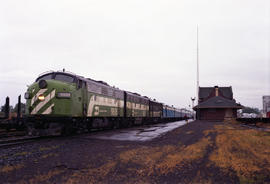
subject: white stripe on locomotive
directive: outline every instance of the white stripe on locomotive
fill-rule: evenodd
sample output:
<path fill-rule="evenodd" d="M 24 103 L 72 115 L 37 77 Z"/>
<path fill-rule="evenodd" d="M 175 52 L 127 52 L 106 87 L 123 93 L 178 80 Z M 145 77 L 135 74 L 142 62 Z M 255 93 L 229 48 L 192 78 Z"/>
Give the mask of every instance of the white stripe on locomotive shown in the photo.
<path fill-rule="evenodd" d="M 54 105 L 55 104 L 51 104 L 42 114 L 51 114 L 52 110 L 52 108 Z"/>
<path fill-rule="evenodd" d="M 34 103 L 38 98 L 38 96 L 46 92 L 48 90 L 46 89 L 41 89 L 35 94 L 37 95 L 33 96 L 33 98 L 31 100 L 31 107 Z"/>
<path fill-rule="evenodd" d="M 43 107 L 53 98 L 55 97 L 55 90 L 52 91 L 52 92 L 45 97 L 44 101 L 42 101 L 32 110 L 31 114 L 35 114 Z"/>
<path fill-rule="evenodd" d="M 124 106 L 124 101 L 122 100 L 114 99 L 106 97 L 98 96 L 94 95 L 90 98 L 89 102 L 87 116 L 93 116 L 93 110 L 94 110 L 94 114 L 95 116 L 99 115 L 100 109 L 99 111 L 99 107 L 96 107 L 93 109 L 95 105 L 112 107 L 119 108 L 123 108 Z M 127 102 L 127 107 L 128 109 L 139 110 L 144 110 L 144 111 L 148 110 L 148 106 L 147 105 L 131 103 L 132 102 Z M 111 113 L 113 116 L 117 116 L 117 109 L 113 109 L 115 108 L 111 109 Z"/>
<path fill-rule="evenodd" d="M 111 114 L 115 116 L 117 116 L 117 109 L 118 108 L 123 108 L 124 104 L 123 100 L 116 100 L 111 98 L 103 97 L 94 95 L 90 98 L 89 102 L 87 116 L 91 117 L 92 115 L 93 117 L 93 111 L 94 109 L 94 114 L 95 116 L 99 115 L 100 109 L 99 111 L 99 107 L 95 107 L 95 110 L 94 107 L 95 105 L 111 107 L 115 107 L 116 109 L 111 109 Z"/>

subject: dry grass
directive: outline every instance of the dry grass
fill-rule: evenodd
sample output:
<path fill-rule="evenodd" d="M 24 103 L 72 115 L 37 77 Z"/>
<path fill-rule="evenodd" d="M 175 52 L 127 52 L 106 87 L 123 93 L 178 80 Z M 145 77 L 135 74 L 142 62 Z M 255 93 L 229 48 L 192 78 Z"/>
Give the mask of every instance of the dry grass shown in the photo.
<path fill-rule="evenodd" d="M 215 130 L 217 132 L 216 143 L 217 149 L 213 151 L 209 158 L 215 165 L 223 169 L 223 171 L 227 172 L 232 168 L 236 173 L 239 178 L 240 182 L 251 182 L 259 181 L 264 179 L 263 175 L 267 173 L 269 177 L 270 169 L 270 134 L 266 132 L 262 132 L 255 130 L 250 129 L 244 130 L 236 129 L 229 125 L 215 126 Z M 204 132 L 207 134 L 208 132 Z"/>
<path fill-rule="evenodd" d="M 25 166 L 22 164 L 18 164 L 16 165 L 8 165 L 4 166 L 1 168 L 0 169 L 0 173 L 6 173 L 16 170 L 23 168 Z"/>
<path fill-rule="evenodd" d="M 224 120 L 224 123 L 236 125 L 238 125 L 242 123 L 240 122 L 235 119 L 230 119 L 228 120 Z"/>
<path fill-rule="evenodd" d="M 194 161 L 195 160 L 203 158 L 206 153 L 206 151 L 207 147 L 212 145 L 210 138 L 204 138 L 202 139 L 196 143 L 188 146 L 187 147 L 183 146 L 179 149 L 177 149 L 173 152 L 172 153 L 168 153 L 162 162 L 158 163 L 156 166 L 161 175 L 165 175 L 171 172 L 174 172 L 176 168 L 180 168 L 185 165 L 183 164 L 188 164 Z M 151 173 L 156 175 L 156 172 Z"/>
<path fill-rule="evenodd" d="M 211 142 L 209 138 L 204 138 L 196 143 L 188 146 L 173 146 L 173 145 L 158 147 L 148 148 L 150 147 L 145 147 L 137 149 L 130 150 L 120 154 L 120 162 L 124 164 L 128 163 L 132 165 L 141 166 L 137 170 L 137 175 L 144 176 L 149 176 L 153 175 L 157 176 L 166 175 L 169 173 L 173 172 L 177 169 L 181 169 L 184 164 L 188 164 L 197 159 L 201 159 L 205 155 L 207 147 L 211 145 Z"/>
<path fill-rule="evenodd" d="M 115 161 L 110 161 L 101 166 L 96 168 L 94 167 L 89 167 L 88 169 L 84 169 L 79 172 L 75 172 L 71 177 L 69 177 L 66 183 L 68 184 L 81 183 L 88 183 L 93 184 L 97 183 L 101 183 L 105 182 L 102 180 L 111 172 L 115 169 L 116 163 Z"/>
<path fill-rule="evenodd" d="M 58 175 L 64 172 L 66 170 L 54 170 L 50 171 L 46 174 L 39 174 L 37 175 L 33 178 L 29 180 L 30 181 L 25 183 L 27 183 L 33 184 L 45 182 L 50 183 L 48 180 L 53 177 Z M 24 182 L 22 182 L 20 183 L 24 183 Z"/>
<path fill-rule="evenodd" d="M 157 177 L 165 175 L 173 172 L 178 169 L 182 169 L 183 166 L 192 162 L 196 160 L 204 157 L 206 152 L 206 148 L 210 145 L 212 145 L 210 138 L 204 138 L 196 143 L 188 146 L 178 145 L 170 145 L 158 147 L 153 147 L 143 146 L 136 149 L 133 149 L 120 153 L 118 157 L 112 160 L 107 161 L 107 162 L 99 167 L 90 167 L 86 169 L 76 172 L 70 177 L 68 178 L 67 183 L 106 183 L 103 178 L 111 178 L 115 181 L 123 182 L 128 183 L 152 183 L 150 177 Z M 118 172 L 118 169 L 126 171 L 124 173 Z"/>
<path fill-rule="evenodd" d="M 41 158 L 44 159 L 45 159 L 49 157 L 53 157 L 54 155 L 54 157 L 58 156 L 58 154 L 52 153 L 47 153 L 49 154 L 42 155 Z"/>
<path fill-rule="evenodd" d="M 22 152 L 14 154 L 14 156 L 24 156 L 32 153 L 29 152 Z"/>
<path fill-rule="evenodd" d="M 45 147 L 41 147 L 40 146 L 39 151 L 47 151 L 59 148 L 59 145 L 55 146 Z"/>
<path fill-rule="evenodd" d="M 193 131 L 190 131 L 186 132 L 186 134 L 193 134 L 195 132 Z"/>

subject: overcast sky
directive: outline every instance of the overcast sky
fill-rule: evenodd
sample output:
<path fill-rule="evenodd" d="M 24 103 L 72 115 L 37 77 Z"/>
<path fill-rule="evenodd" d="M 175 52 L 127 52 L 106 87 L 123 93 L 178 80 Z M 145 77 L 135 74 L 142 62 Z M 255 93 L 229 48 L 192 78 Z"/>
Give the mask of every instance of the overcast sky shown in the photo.
<path fill-rule="evenodd" d="M 40 73 L 50 70 L 58 70 L 65 69 L 79 75 L 105 81 L 111 85 L 122 89 L 136 92 L 156 99 L 161 102 L 179 107 L 188 107 L 191 103 L 190 97 L 196 96 L 196 37 L 197 25 L 199 25 L 199 35 L 200 87 L 217 86 L 232 86 L 235 100 L 246 106 L 262 108 L 262 95 L 270 95 L 270 0 L 264 0 L 124 0 L 42 0 L 9 0 L 0 2 L 0 105 L 4 105 L 6 96 L 10 96 L 12 105 L 16 104 L 18 94 L 23 94 L 27 89 L 26 85 L 30 85 Z"/>

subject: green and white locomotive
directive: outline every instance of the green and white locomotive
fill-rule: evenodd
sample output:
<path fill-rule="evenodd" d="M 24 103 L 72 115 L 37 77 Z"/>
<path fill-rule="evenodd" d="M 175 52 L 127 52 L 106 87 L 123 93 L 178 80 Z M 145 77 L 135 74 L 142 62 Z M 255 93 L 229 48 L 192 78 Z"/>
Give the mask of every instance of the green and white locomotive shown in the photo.
<path fill-rule="evenodd" d="M 25 94 L 26 104 L 26 110 L 28 133 L 33 135 L 64 134 L 69 134 L 78 130 L 121 127 L 128 127 L 136 124 L 153 123 L 161 121 L 163 110 L 163 104 L 137 94 L 112 87 L 102 81 L 97 81 L 89 78 L 85 78 L 68 72 L 56 72 L 52 71 L 40 75 L 32 85 L 30 85 Z"/>

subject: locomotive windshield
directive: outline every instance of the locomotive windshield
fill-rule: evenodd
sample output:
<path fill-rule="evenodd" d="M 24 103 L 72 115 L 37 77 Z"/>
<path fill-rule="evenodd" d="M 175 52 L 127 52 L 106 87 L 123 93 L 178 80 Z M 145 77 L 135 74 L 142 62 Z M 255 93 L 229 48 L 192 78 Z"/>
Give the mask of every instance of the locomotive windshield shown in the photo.
<path fill-rule="evenodd" d="M 74 77 L 73 77 L 69 75 L 61 74 L 57 74 L 56 73 L 55 80 L 64 81 L 62 82 L 67 82 L 71 83 L 74 82 Z"/>
<path fill-rule="evenodd" d="M 42 76 L 38 78 L 37 78 L 36 82 L 39 82 L 41 80 L 48 80 L 53 79 L 65 82 L 72 83 L 74 82 L 74 77 L 69 75 L 58 73 L 54 74 L 56 73 L 49 73 L 51 74 L 47 74 Z"/>
<path fill-rule="evenodd" d="M 53 78 L 53 74 L 52 73 L 50 74 L 44 75 L 38 78 L 37 78 L 36 82 L 39 82 L 41 80 L 48 80 Z"/>

